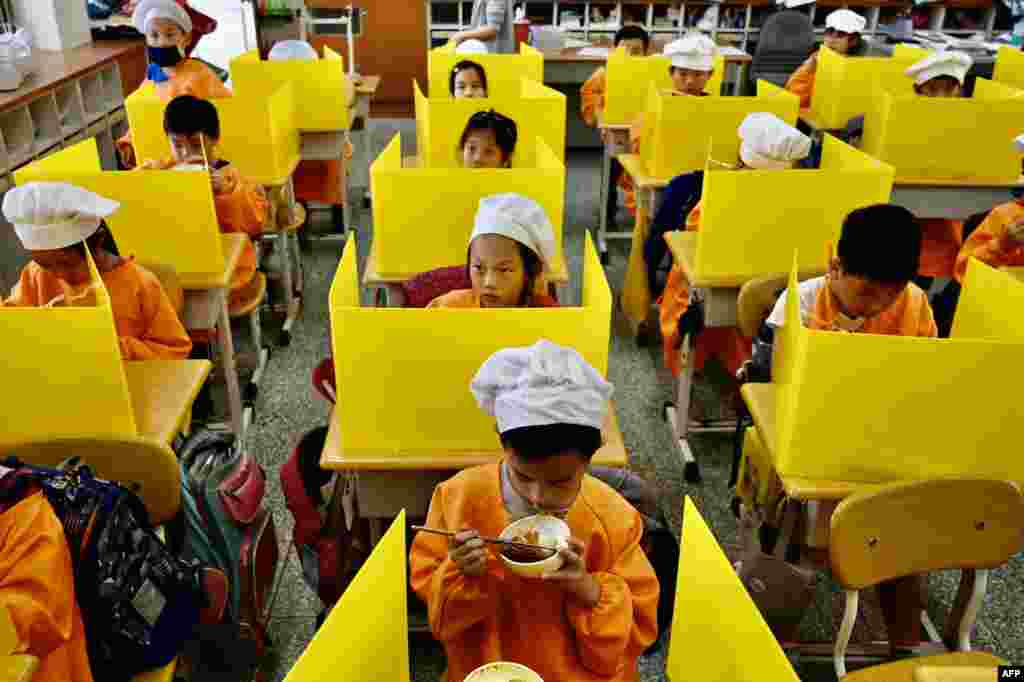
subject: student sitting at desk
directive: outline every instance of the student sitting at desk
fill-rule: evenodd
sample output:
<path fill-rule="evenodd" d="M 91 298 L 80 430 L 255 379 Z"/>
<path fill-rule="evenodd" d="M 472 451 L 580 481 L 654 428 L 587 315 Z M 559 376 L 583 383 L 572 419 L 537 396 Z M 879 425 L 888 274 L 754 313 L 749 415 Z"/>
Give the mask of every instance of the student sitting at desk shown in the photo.
<path fill-rule="evenodd" d="M 611 488 L 585 473 L 592 456 L 601 446 L 601 430 L 612 388 L 576 351 L 543 340 L 530 347 L 501 350 L 486 360 L 470 387 L 484 412 L 495 417 L 505 455 L 502 461 L 465 470 L 435 488 L 426 526 L 458 532 L 452 541 L 424 532 L 414 538 L 410 555 L 411 586 L 428 605 L 431 630 L 444 647 L 448 662 L 447 681 L 461 680 L 477 666 L 500 660 L 518 662 L 536 671 L 543 679 L 579 682 L 636 682 L 638 657 L 657 637 L 658 580 L 640 545 L 644 527 L 639 513 Z M 539 579 L 528 579 L 509 573 L 479 537 L 497 537 L 511 521 L 539 513 L 559 516 L 569 525 L 573 537 L 559 550 L 565 564 Z"/>
<path fill-rule="evenodd" d="M 145 170 L 194 169 L 209 172 L 213 189 L 216 210 L 221 233 L 243 232 L 254 237 L 263 231 L 269 207 L 262 187 L 244 178 L 235 167 L 218 156 L 218 144 L 220 137 L 220 123 L 216 107 L 208 101 L 185 95 L 171 101 L 165 111 L 164 128 L 170 142 L 172 157 L 160 161 L 150 160 L 143 164 Z M 257 268 L 255 247 L 248 242 L 232 275 L 230 305 L 246 298 L 246 288 L 253 280 Z"/>
<path fill-rule="evenodd" d="M 105 219 L 118 210 L 120 204 L 70 184 L 34 182 L 11 189 L 3 199 L 3 211 L 32 259 L 22 272 L 5 305 L 19 307 L 47 307 L 88 301 L 90 277 L 86 251 L 90 251 L 109 295 L 123 360 L 183 359 L 188 357 L 192 344 L 157 277 L 118 254 Z"/>
<path fill-rule="evenodd" d="M 557 307 L 558 303 L 546 291 L 546 273 L 555 257 L 555 240 L 552 226 L 543 208 L 535 201 L 519 194 L 508 193 L 482 198 L 475 219 L 474 229 L 469 242 L 467 267 L 473 288 L 453 291 L 434 299 L 427 308 Z"/>
<path fill-rule="evenodd" d="M 205 99 L 230 97 L 232 93 L 209 67 L 197 60 L 185 57 L 190 44 L 193 25 L 188 13 L 174 0 L 143 0 L 135 8 L 132 18 L 133 25 L 146 39 L 149 64 L 146 80 L 140 88 L 151 88 L 157 97 L 165 102 L 186 94 Z M 130 131 L 116 142 L 123 167 L 133 168 L 136 164 Z"/>
<path fill-rule="evenodd" d="M 462 164 L 464 168 L 479 169 L 497 169 L 510 167 L 518 136 L 517 127 L 515 121 L 493 110 L 475 112 L 468 121 L 460 139 L 459 147 L 462 155 Z"/>
<path fill-rule="evenodd" d="M 750 114 L 744 119 L 738 130 L 740 141 L 737 169 L 782 170 L 791 168 L 799 161 L 808 156 L 811 148 L 811 139 L 773 114 L 763 112 Z M 665 363 L 675 375 L 679 375 L 679 348 L 685 334 L 683 327 L 688 326 L 685 314 L 690 309 L 690 287 L 682 268 L 679 264 L 673 264 L 664 292 L 659 300 L 659 319 L 662 332 Z M 699 201 L 686 218 L 685 229 L 695 231 L 700 229 L 701 205 Z"/>
<path fill-rule="evenodd" d="M 823 45 L 840 54 L 854 56 L 862 55 L 865 51 L 865 44 L 861 35 L 867 23 L 864 17 L 848 9 L 841 9 L 831 12 L 826 18 L 826 25 Z M 800 98 L 800 109 L 810 108 L 814 86 L 818 54 L 816 51 L 794 72 L 786 82 L 785 89 Z"/>
<path fill-rule="evenodd" d="M 718 52 L 717 46 L 709 37 L 697 32 L 692 32 L 680 39 L 670 42 L 664 49 L 664 55 L 671 59 L 669 72 L 673 85 L 672 94 L 703 97 L 708 95 L 705 89 L 714 72 L 714 61 Z M 636 210 L 635 191 L 631 177 L 627 174 L 620 174 L 619 186 L 624 192 L 626 206 L 633 214 Z M 630 132 L 630 141 L 632 153 L 639 154 L 643 127 L 643 115 L 632 124 Z"/>
<path fill-rule="evenodd" d="M 476 62 L 468 60 L 461 60 L 453 67 L 449 75 L 449 90 L 452 98 L 488 98 L 488 90 L 486 73 L 483 67 Z"/>
<path fill-rule="evenodd" d="M 956 220 L 941 218 L 919 219 L 922 231 L 922 246 L 918 284 L 927 291 L 934 277 L 953 277 L 956 259 L 963 242 L 963 222 Z M 905 71 L 906 75 L 914 80 L 914 91 L 922 97 L 941 97 L 945 98 L 960 97 L 967 73 L 974 61 L 965 53 L 952 51 L 939 51 L 916 63 Z"/>

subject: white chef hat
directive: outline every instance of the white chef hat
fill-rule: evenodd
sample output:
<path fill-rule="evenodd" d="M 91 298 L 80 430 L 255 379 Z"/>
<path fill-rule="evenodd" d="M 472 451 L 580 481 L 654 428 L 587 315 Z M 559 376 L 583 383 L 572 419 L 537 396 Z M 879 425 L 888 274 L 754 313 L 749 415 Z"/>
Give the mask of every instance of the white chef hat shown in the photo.
<path fill-rule="evenodd" d="M 1024 154 L 1024 134 L 1018 136 L 1014 139 L 1014 143 L 1015 151 L 1020 154 Z"/>
<path fill-rule="evenodd" d="M 679 39 L 672 41 L 664 47 L 664 55 L 670 57 L 672 66 L 682 68 L 700 71 L 712 71 L 715 57 L 718 51 L 714 42 L 708 37 L 698 32 L 692 32 Z"/>
<path fill-rule="evenodd" d="M 458 54 L 486 54 L 490 52 L 487 46 L 483 41 L 476 39 L 470 39 L 464 41 L 458 45 L 455 51 Z"/>
<path fill-rule="evenodd" d="M 781 4 L 788 9 L 791 9 L 809 4 L 815 3 L 815 0 L 783 0 L 778 4 Z"/>
<path fill-rule="evenodd" d="M 574 424 L 601 429 L 613 388 L 575 349 L 564 347 L 543 339 L 531 346 L 499 350 L 485 361 L 471 382 L 470 387 L 481 409 L 496 419 L 499 432 L 504 433 L 514 428 L 558 424 Z"/>
<path fill-rule="evenodd" d="M 909 77 L 913 78 L 916 85 L 920 85 L 936 77 L 947 76 L 954 78 L 962 85 L 968 71 L 973 63 L 973 59 L 967 54 L 962 52 L 942 50 L 932 54 L 908 68 L 904 73 Z"/>
<path fill-rule="evenodd" d="M 504 236 L 524 245 L 538 255 L 546 271 L 550 270 L 555 258 L 555 241 L 553 228 L 544 208 L 534 200 L 522 195 L 513 193 L 505 193 L 482 198 L 479 203 L 470 242 L 478 236 L 486 234 L 495 234 Z"/>
<path fill-rule="evenodd" d="M 737 131 L 741 139 L 740 150 L 740 157 L 744 164 L 755 169 L 779 169 L 791 167 L 792 163 L 804 158 L 810 153 L 811 139 L 772 113 L 760 112 L 747 115 Z"/>
<path fill-rule="evenodd" d="M 13 188 L 5 195 L 2 208 L 5 218 L 14 225 L 15 232 L 27 250 L 47 250 L 60 249 L 82 242 L 96 232 L 102 221 L 118 210 L 121 204 L 67 183 L 43 182 L 33 182 Z"/>
<path fill-rule="evenodd" d="M 136 30 L 143 34 L 148 33 L 151 22 L 156 19 L 164 19 L 172 21 L 179 25 L 186 34 L 191 34 L 193 27 L 192 21 L 185 9 L 174 0 L 142 0 L 136 7 L 132 16 L 132 23 Z"/>
<path fill-rule="evenodd" d="M 303 61 L 318 61 L 319 55 L 310 43 L 300 40 L 283 40 L 275 43 L 268 55 L 268 60 L 279 61 L 286 61 L 290 60 Z"/>
<path fill-rule="evenodd" d="M 849 34 L 858 34 L 863 32 L 867 23 L 865 18 L 857 13 L 847 9 L 841 9 L 831 12 L 826 18 L 826 28 Z"/>

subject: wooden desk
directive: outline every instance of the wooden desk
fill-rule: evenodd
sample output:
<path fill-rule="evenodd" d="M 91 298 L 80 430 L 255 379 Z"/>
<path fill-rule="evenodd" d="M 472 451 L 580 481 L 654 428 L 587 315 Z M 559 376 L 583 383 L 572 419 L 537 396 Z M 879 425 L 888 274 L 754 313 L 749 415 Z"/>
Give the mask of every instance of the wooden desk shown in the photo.
<path fill-rule="evenodd" d="M 363 190 L 363 195 L 357 196 L 357 200 L 360 204 L 368 194 L 370 189 L 369 170 L 372 161 L 370 123 L 371 104 L 379 89 L 382 81 L 381 76 L 364 76 L 361 81 L 356 87 L 356 94 L 352 119 L 352 130 L 353 156 L 349 177 L 349 188 Z"/>
<path fill-rule="evenodd" d="M 221 234 L 224 254 L 224 270 L 220 273 L 179 273 L 179 279 L 185 292 L 185 309 L 182 316 L 185 327 L 188 331 L 217 329 L 219 361 L 226 381 L 232 430 L 241 442 L 244 438 L 244 413 L 236 363 L 228 304 L 229 289 L 232 276 L 246 243 L 249 239 L 248 235 L 239 233 Z"/>
<path fill-rule="evenodd" d="M 997 667 L 945 665 L 928 665 L 924 663 L 914 669 L 913 682 L 992 682 L 997 679 Z"/>
<path fill-rule="evenodd" d="M 380 272 L 377 266 L 376 243 L 375 241 L 367 258 L 363 279 L 363 285 L 368 288 L 377 290 L 383 294 L 377 297 L 377 305 L 384 307 L 399 307 L 401 300 L 400 285 L 419 274 L 419 272 Z M 560 258 L 548 276 L 548 282 L 552 283 L 559 291 L 560 298 L 565 301 L 565 289 L 569 283 L 569 274 L 564 254 L 560 254 Z M 445 267 L 445 264 L 439 264 L 438 267 Z"/>
<path fill-rule="evenodd" d="M 890 202 L 906 208 L 920 218 L 946 218 L 963 220 L 977 213 L 988 211 L 993 207 L 1013 199 L 1010 191 L 1023 185 L 1018 183 L 979 179 L 941 179 L 897 177 L 893 185 Z"/>
<path fill-rule="evenodd" d="M 140 437 L 170 446 L 176 435 L 184 430 L 194 401 L 212 369 L 212 364 L 204 360 L 172 360 L 159 361 L 125 362 L 125 371 L 133 408 L 137 430 Z"/>

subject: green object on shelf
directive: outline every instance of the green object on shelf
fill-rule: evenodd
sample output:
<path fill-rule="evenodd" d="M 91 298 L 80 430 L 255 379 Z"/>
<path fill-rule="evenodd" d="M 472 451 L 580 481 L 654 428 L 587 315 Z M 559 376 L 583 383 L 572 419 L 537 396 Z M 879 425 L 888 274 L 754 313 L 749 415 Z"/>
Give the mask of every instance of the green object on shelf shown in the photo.
<path fill-rule="evenodd" d="M 264 16 L 274 16 L 289 17 L 293 15 L 294 13 L 288 1 L 289 0 L 266 0 L 266 7 L 264 11 Z"/>

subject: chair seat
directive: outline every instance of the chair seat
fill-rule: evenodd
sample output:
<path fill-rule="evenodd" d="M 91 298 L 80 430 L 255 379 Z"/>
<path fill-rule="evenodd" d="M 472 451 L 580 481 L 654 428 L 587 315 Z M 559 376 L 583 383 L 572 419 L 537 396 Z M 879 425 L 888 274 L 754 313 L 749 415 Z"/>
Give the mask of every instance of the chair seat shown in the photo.
<path fill-rule="evenodd" d="M 266 275 L 262 272 L 257 271 L 251 281 L 241 293 L 241 299 L 231 305 L 229 312 L 230 317 L 234 318 L 246 316 L 252 313 L 263 301 L 266 295 L 267 287 L 267 282 Z"/>
<path fill-rule="evenodd" d="M 933 667 L 956 666 L 974 666 L 995 667 L 1005 663 L 999 658 L 987 652 L 973 651 L 971 652 L 955 652 L 931 656 L 917 657 L 861 669 L 850 673 L 843 678 L 843 682 L 915 682 L 914 672 L 918 668 L 924 666 Z"/>

